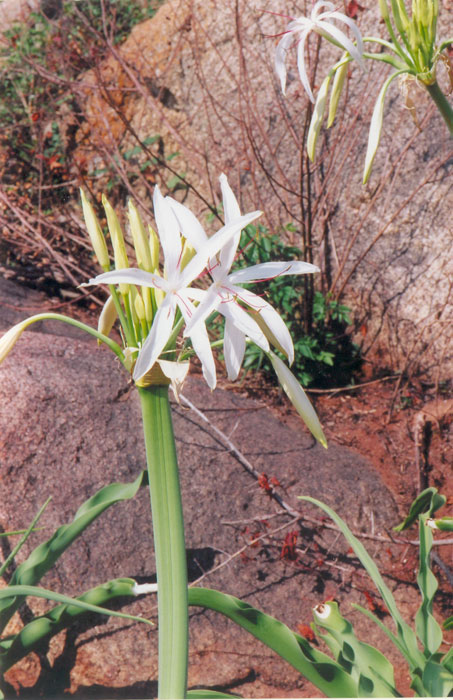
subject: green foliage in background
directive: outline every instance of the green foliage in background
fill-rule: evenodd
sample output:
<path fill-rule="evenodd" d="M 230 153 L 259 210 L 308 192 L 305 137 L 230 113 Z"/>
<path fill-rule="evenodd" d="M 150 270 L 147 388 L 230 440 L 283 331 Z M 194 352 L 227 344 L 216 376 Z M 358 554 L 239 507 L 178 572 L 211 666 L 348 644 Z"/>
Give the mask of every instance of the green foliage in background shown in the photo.
<path fill-rule="evenodd" d="M 283 276 L 267 281 L 263 285 L 255 284 L 253 290 L 266 295 L 266 300 L 276 308 L 286 323 L 293 339 L 295 351 L 295 360 L 291 369 L 304 386 L 314 385 L 324 387 L 349 384 L 353 382 L 354 373 L 359 369 L 361 364 L 359 347 L 352 342 L 347 331 L 351 324 L 350 309 L 330 296 L 319 291 L 314 292 L 311 307 L 311 322 L 307 333 L 304 327 L 304 306 L 307 302 L 306 281 L 303 276 Z M 300 250 L 296 247 L 287 245 L 279 235 L 269 233 L 263 225 L 248 225 L 242 234 L 240 246 L 241 258 L 238 262 L 238 267 L 245 263 L 252 265 L 279 260 L 296 260 L 301 258 Z M 259 369 L 273 376 L 272 368 L 266 355 L 256 344 L 249 344 L 247 348 L 243 366 L 246 371 Z M 215 333 L 219 321 L 215 319 L 212 325 Z"/>
<path fill-rule="evenodd" d="M 1 149 L 6 153 L 9 166 L 6 173 L 6 182 L 11 177 L 11 184 L 20 180 L 36 189 L 37 198 L 40 173 L 45 169 L 47 185 L 61 185 L 66 178 L 65 154 L 71 134 L 66 134 L 64 140 L 54 119 L 57 109 L 67 101 L 71 111 L 77 113 L 74 96 L 67 93 L 68 81 L 75 80 L 80 73 L 91 68 L 103 59 L 107 51 L 105 33 L 111 38 L 113 45 L 123 41 L 135 25 L 153 15 L 159 2 L 151 2 L 145 7 L 132 0 L 105 0 L 105 18 L 99 0 L 88 0 L 82 3 L 64 2 L 61 14 L 50 20 L 43 13 L 31 12 L 26 23 L 18 23 L 4 33 L 0 55 L 0 121 L 4 127 L 0 136 Z M 59 196 L 64 198 L 68 194 L 63 191 Z"/>

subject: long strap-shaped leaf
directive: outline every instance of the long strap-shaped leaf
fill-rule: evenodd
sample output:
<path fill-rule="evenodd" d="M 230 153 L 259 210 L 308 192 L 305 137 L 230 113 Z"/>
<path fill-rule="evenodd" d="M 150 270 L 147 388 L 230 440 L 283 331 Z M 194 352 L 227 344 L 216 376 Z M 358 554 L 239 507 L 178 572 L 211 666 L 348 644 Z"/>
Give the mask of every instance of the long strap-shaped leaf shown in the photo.
<path fill-rule="evenodd" d="M 352 678 L 340 665 L 325 654 L 315 648 L 305 639 L 292 631 L 283 623 L 255 608 L 246 602 L 232 596 L 211 589 L 189 588 L 189 605 L 195 605 L 214 610 L 226 616 L 245 629 L 262 642 L 275 651 L 301 673 L 328 697 L 358 697 L 357 685 Z"/>
<path fill-rule="evenodd" d="M 104 487 L 82 505 L 76 513 L 73 521 L 57 529 L 50 539 L 38 546 L 30 555 L 16 570 L 13 575 L 6 591 L 17 585 L 36 585 L 42 577 L 53 565 L 61 555 L 90 524 L 109 507 L 117 502 L 133 498 L 141 486 L 147 483 L 147 472 L 142 472 L 134 482 L 125 484 L 115 483 Z M 22 602 L 23 598 L 17 595 L 3 595 L 0 599 L 0 630 L 2 630 Z"/>
<path fill-rule="evenodd" d="M 399 611 L 393 596 L 390 590 L 386 585 L 375 563 L 362 544 L 352 533 L 344 521 L 327 505 L 313 498 L 307 496 L 299 497 L 299 498 L 314 504 L 326 512 L 335 523 L 352 547 L 356 555 L 372 580 L 376 586 L 392 617 L 397 629 L 397 633 L 400 643 L 400 649 L 404 654 L 412 669 L 421 668 L 425 665 L 426 659 L 419 649 L 417 643 L 417 639 L 415 633 L 403 619 Z"/>
<path fill-rule="evenodd" d="M 422 604 L 417 612 L 415 620 L 417 633 L 419 638 L 423 644 L 425 655 L 428 657 L 437 652 L 443 640 L 442 629 L 435 619 L 432 613 L 433 607 L 433 600 L 438 587 L 437 579 L 431 571 L 430 560 L 430 556 L 433 538 L 431 529 L 425 524 L 429 514 L 424 514 L 419 516 L 419 539 L 420 543 L 419 552 L 419 572 L 417 577 L 417 581 L 422 597 Z"/>
<path fill-rule="evenodd" d="M 136 597 L 135 589 L 136 583 L 133 579 L 122 578 L 113 580 L 91 589 L 74 600 L 63 596 L 68 602 L 57 606 L 44 615 L 35 618 L 17 633 L 0 641 L 0 674 L 5 673 L 11 666 L 74 622 L 74 618 L 78 618 L 89 612 L 97 612 L 109 615 L 124 617 L 128 619 L 150 621 L 123 613 L 118 613 L 105 609 L 105 605 L 120 597 Z M 17 594 L 38 595 L 47 599 L 61 601 L 62 595 L 52 593 L 41 588 L 18 586 L 13 589 Z M 6 588 L 2 593 L 8 593 Z"/>

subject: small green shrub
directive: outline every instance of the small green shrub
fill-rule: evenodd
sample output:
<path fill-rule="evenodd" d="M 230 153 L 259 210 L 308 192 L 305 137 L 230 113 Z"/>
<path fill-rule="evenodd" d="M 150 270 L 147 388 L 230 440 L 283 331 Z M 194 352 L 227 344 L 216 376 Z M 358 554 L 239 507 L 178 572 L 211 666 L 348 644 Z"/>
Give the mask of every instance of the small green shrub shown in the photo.
<path fill-rule="evenodd" d="M 304 328 L 306 296 L 305 292 L 306 276 L 300 275 L 278 277 L 262 285 L 258 284 L 253 285 L 253 291 L 259 294 L 266 294 L 266 298 L 278 311 L 286 323 L 293 338 L 295 351 L 295 359 L 291 370 L 305 386 L 314 385 L 324 387 L 343 385 L 353 382 L 354 374 L 361 366 L 359 347 L 352 342 L 347 330 L 351 324 L 349 308 L 328 295 L 316 290 L 313 295 L 310 318 L 311 322 L 307 333 Z M 269 233 L 263 225 L 250 225 L 243 231 L 240 244 L 241 256 L 240 266 L 244 266 L 244 261 L 249 265 L 253 265 L 278 260 L 290 260 L 301 259 L 300 251 L 297 247 L 286 245 L 278 235 Z M 243 366 L 246 371 L 259 369 L 273 377 L 272 368 L 266 355 L 257 345 L 248 344 Z M 216 319 L 213 323 L 214 332 L 219 321 Z"/>

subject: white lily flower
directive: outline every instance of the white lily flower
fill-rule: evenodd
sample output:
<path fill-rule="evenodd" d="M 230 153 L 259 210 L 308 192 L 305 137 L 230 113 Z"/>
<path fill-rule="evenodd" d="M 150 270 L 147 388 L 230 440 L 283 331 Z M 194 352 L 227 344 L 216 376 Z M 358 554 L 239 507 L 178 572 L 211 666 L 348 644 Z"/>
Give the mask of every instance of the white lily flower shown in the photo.
<path fill-rule="evenodd" d="M 190 290 L 191 298 L 198 300 L 200 303 L 185 330 L 185 335 L 191 335 L 214 310 L 225 316 L 224 347 L 225 363 L 230 381 L 237 379 L 245 352 L 246 336 L 266 352 L 269 352 L 269 343 L 261 324 L 255 321 L 252 313 L 247 313 L 238 301 L 250 307 L 264 322 L 264 326 L 277 341 L 291 364 L 294 358 L 294 348 L 288 328 L 278 313 L 261 297 L 237 285 L 266 280 L 282 275 L 312 273 L 320 270 L 316 266 L 302 261 L 270 262 L 256 265 L 230 273 L 239 243 L 241 230 L 239 230 L 221 249 L 217 257 L 210 260 L 209 271 L 213 279 L 213 284 L 205 293 L 200 290 Z M 226 224 L 239 220 L 240 210 L 236 199 L 228 183 L 226 176 L 222 174 L 220 178 Z"/>
<path fill-rule="evenodd" d="M 277 46 L 275 56 L 275 69 L 280 80 L 283 93 L 285 93 L 286 83 L 286 55 L 293 41 L 294 35 L 299 35 L 297 47 L 297 59 L 298 69 L 301 81 L 310 99 L 314 104 L 315 100 L 310 86 L 305 63 L 305 43 L 310 32 L 314 31 L 349 53 L 357 62 L 362 63 L 363 46 L 361 34 L 355 22 L 344 14 L 336 10 L 334 4 L 323 0 L 319 0 L 313 7 L 310 17 L 303 17 L 293 18 L 289 23 L 285 34 Z M 349 27 L 356 41 L 355 45 L 346 34 L 333 24 L 332 20 L 336 20 L 344 23 Z"/>
<path fill-rule="evenodd" d="M 172 333 L 176 310 L 179 309 L 187 324 L 196 310 L 190 299 L 194 298 L 189 287 L 190 283 L 200 275 L 211 258 L 238 232 L 262 213 L 258 211 L 253 212 L 226 224 L 212 237 L 204 239 L 203 245 L 185 267 L 181 270 L 182 248 L 180 225 L 168 200 L 163 197 L 156 185 L 153 198 L 155 218 L 164 257 L 164 276 L 135 268 L 127 268 L 104 273 L 90 280 L 87 284 L 131 284 L 161 290 L 165 295 L 155 315 L 150 332 L 142 346 L 134 369 L 133 380 L 138 380 L 146 374 L 155 363 L 164 349 Z M 216 382 L 215 365 L 206 328 L 200 325 L 188 334 L 192 342 L 193 347 L 201 362 L 204 376 L 211 389 L 215 388 Z M 187 227 L 181 232 L 190 243 L 194 236 L 198 242 L 199 222 L 193 237 Z M 194 216 L 190 221 L 193 229 L 196 220 Z"/>

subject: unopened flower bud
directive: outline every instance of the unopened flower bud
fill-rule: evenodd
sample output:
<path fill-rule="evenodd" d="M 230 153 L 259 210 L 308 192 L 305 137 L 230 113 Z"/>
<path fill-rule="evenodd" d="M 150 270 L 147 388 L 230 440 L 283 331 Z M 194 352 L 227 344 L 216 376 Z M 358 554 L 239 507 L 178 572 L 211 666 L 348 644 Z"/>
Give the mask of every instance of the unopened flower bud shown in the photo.
<path fill-rule="evenodd" d="M 8 330 L 0 339 L 0 363 L 3 361 L 12 349 L 26 327 L 26 323 L 22 322 L 17 324 Z"/>
<path fill-rule="evenodd" d="M 117 311 L 115 306 L 113 297 L 110 295 L 104 305 L 98 320 L 98 331 L 107 336 L 109 335 L 117 318 Z M 102 341 L 98 341 L 99 343 Z"/>
<path fill-rule="evenodd" d="M 99 222 L 92 206 L 86 197 L 83 189 L 80 189 L 83 211 L 85 222 L 94 252 L 100 265 L 104 271 L 108 271 L 110 268 L 110 262 L 106 242 Z"/>
<path fill-rule="evenodd" d="M 129 199 L 128 206 L 128 214 L 130 225 L 130 229 L 134 244 L 138 266 L 142 269 L 152 273 L 154 271 L 149 243 L 146 234 L 144 226 L 139 213 L 133 202 Z"/>

